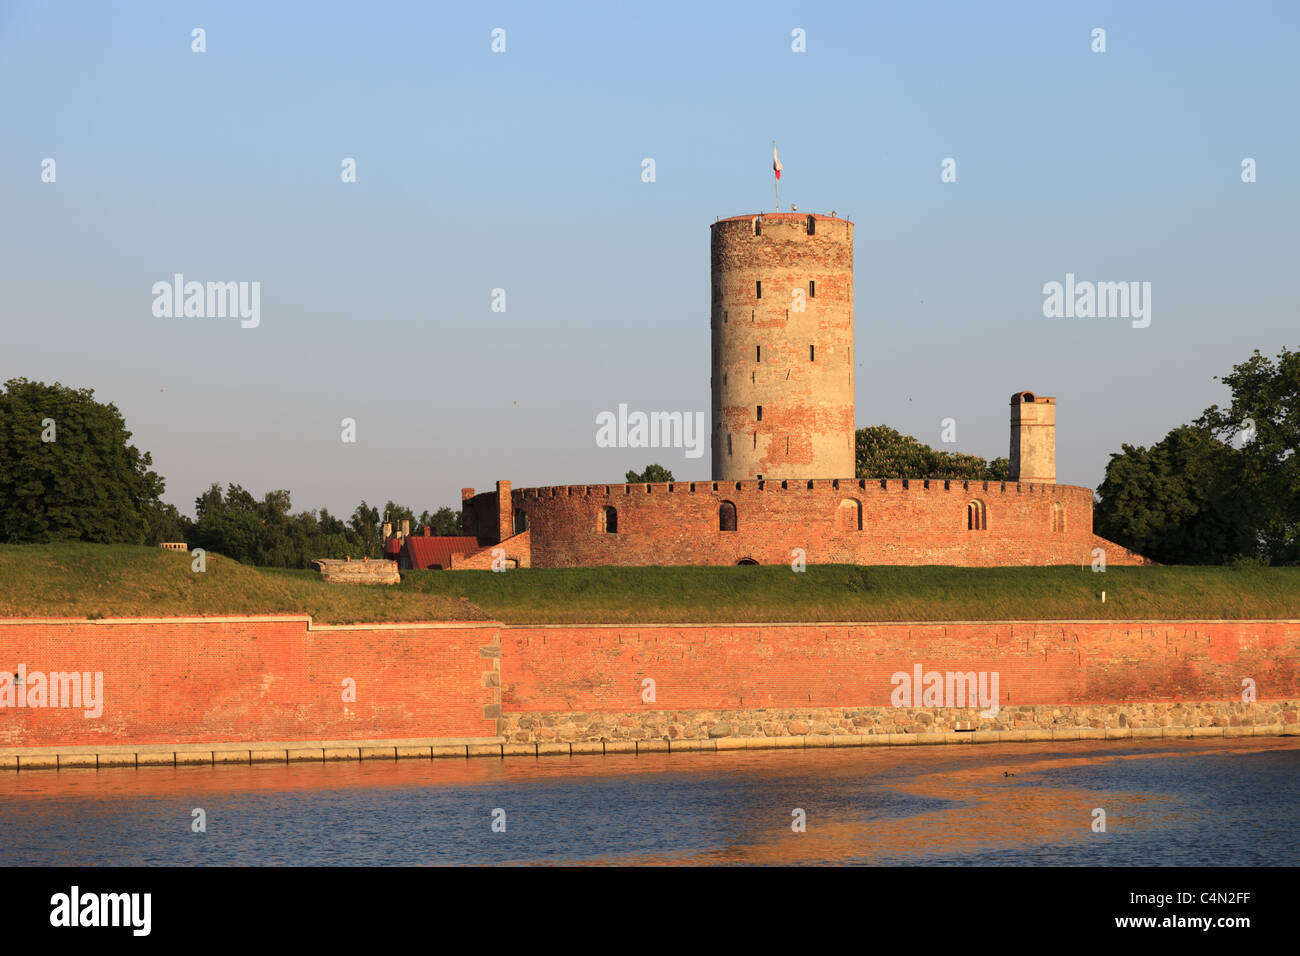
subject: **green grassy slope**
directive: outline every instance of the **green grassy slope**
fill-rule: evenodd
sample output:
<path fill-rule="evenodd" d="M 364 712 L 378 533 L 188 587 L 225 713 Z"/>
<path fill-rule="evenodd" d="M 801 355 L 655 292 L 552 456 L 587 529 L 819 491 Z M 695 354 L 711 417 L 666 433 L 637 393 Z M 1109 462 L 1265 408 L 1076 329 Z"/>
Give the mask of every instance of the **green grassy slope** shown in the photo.
<path fill-rule="evenodd" d="M 321 623 L 483 619 L 483 613 L 461 598 L 396 587 L 325 584 L 316 572 L 279 572 L 245 566 L 226 559 L 209 557 L 206 572 L 192 572 L 190 555 L 153 548 L 74 543 L 30 546 L 0 545 L 0 617 L 76 617 L 203 616 L 283 613 L 308 614 Z"/>
<path fill-rule="evenodd" d="M 0 547 L 0 617 L 105 617 L 291 613 L 308 614 L 321 623 L 384 621 L 497 619 L 512 623 L 953 620 L 1170 618 L 1300 618 L 1300 568 L 1115 567 L 1102 574 L 1076 568 L 996 568 L 811 566 L 802 574 L 783 567 L 619 568 L 404 573 L 400 586 L 325 584 L 316 572 L 258 569 L 217 558 L 202 575 L 190 571 L 190 556 L 148 548 L 78 544 Z"/>
<path fill-rule="evenodd" d="M 1300 618 L 1300 568 L 1119 567 L 1099 574 L 1074 568 L 861 567 L 836 565 L 809 567 L 801 574 L 786 567 L 618 568 L 492 572 L 405 572 L 403 589 L 467 599 L 493 617 L 508 622 L 560 623 L 567 622 L 855 621 L 1170 618 Z"/>

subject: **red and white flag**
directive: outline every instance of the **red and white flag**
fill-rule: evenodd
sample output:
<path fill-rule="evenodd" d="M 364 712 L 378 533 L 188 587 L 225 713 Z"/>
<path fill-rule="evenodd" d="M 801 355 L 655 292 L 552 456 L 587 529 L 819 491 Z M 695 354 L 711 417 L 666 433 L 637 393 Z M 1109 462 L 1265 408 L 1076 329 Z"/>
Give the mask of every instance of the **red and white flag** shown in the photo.
<path fill-rule="evenodd" d="M 773 149 L 773 166 L 776 178 L 779 181 L 783 167 L 779 160 L 776 148 L 774 144 Z"/>

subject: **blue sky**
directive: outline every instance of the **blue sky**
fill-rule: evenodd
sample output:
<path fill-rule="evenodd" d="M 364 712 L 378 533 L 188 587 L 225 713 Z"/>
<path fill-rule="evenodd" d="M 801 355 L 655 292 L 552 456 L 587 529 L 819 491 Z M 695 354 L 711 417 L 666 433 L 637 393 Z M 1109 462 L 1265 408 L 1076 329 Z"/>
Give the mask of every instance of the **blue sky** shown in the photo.
<path fill-rule="evenodd" d="M 1296 225 L 1299 220 L 1300 5 L 1028 3 L 536 5 L 4 3 L 0 24 L 0 380 L 18 376 L 90 388 L 118 406 L 183 511 L 210 481 L 292 490 L 295 507 L 349 512 L 360 499 L 426 508 L 458 504 L 460 488 L 508 478 L 518 486 L 619 481 L 626 469 L 659 460 L 683 480 L 708 478 L 709 461 L 671 450 L 597 448 L 595 414 L 618 407 L 709 412 L 709 222 L 772 207 L 771 140 L 784 162 L 781 201 L 855 220 L 857 424 L 888 424 L 938 446 L 942 418 L 957 420 L 957 450 L 993 457 L 1007 453 L 1009 395 L 1020 388 L 1058 397 L 1058 481 L 1095 486 L 1121 442 L 1149 444 L 1227 394 L 1215 379 L 1257 348 L 1269 355 L 1297 343 Z M 1152 324 L 1140 330 L 1121 320 L 1044 318 L 1042 286 L 1070 272 L 1084 280 L 1152 282 Z M 155 318 L 151 286 L 179 272 L 199 281 L 261 281 L 261 325 L 242 330 L 237 319 Z M 357 420 L 357 443 L 340 442 L 342 418 Z M 357 160 L 357 183 L 340 182 L 343 158 Z M 1242 158 L 1256 159 L 1258 182 L 1241 182 Z M 957 160 L 957 182 L 939 181 L 943 158 Z M 507 290 L 507 312 L 490 311 L 492 289 Z M 207 52 L 191 53 L 192 28 L 205 29 Z M 44 158 L 56 159 L 56 183 L 40 181 Z M 1093 28 L 1106 29 L 1106 52 L 1091 52 Z M 495 27 L 506 30 L 506 53 L 490 51 Z M 656 182 L 641 182 L 643 158 L 656 160 Z M 793 29 L 806 31 L 806 53 L 791 52 Z"/>

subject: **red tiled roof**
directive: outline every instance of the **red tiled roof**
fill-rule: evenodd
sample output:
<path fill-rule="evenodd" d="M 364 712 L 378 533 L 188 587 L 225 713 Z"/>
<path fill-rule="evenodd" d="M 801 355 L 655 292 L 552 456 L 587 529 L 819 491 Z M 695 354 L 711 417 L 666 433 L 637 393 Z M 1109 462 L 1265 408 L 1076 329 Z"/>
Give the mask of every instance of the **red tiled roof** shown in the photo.
<path fill-rule="evenodd" d="M 450 568 L 452 553 L 469 554 L 481 550 L 476 537 L 470 536 L 413 536 L 406 538 L 405 544 L 408 558 L 413 569 L 427 569 L 433 567 Z"/>

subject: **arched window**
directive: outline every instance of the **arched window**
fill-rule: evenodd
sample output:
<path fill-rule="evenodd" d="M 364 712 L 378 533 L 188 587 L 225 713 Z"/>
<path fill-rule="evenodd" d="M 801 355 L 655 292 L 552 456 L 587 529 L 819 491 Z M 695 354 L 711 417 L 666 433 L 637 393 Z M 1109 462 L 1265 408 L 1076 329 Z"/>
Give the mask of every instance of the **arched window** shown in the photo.
<path fill-rule="evenodd" d="M 987 517 L 986 508 L 984 502 L 978 499 L 976 499 L 967 504 L 967 514 L 968 530 L 977 531 L 987 530 Z"/>
<path fill-rule="evenodd" d="M 1063 504 L 1056 502 L 1052 506 L 1052 523 L 1051 527 L 1053 532 L 1065 532 L 1065 512 Z"/>
<path fill-rule="evenodd" d="M 611 506 L 606 506 L 600 510 L 598 518 L 598 532 L 613 534 L 618 532 L 617 509 Z"/>
<path fill-rule="evenodd" d="M 719 508 L 719 530 L 726 532 L 733 532 L 737 530 L 737 517 L 735 504 L 729 501 L 723 501 Z"/>
<path fill-rule="evenodd" d="M 845 531 L 862 531 L 862 510 L 860 501 L 856 499 L 843 499 L 838 506 L 838 530 Z"/>
<path fill-rule="evenodd" d="M 517 534 L 528 530 L 528 521 L 526 512 L 522 509 L 516 509 L 514 512 L 514 532 Z"/>

